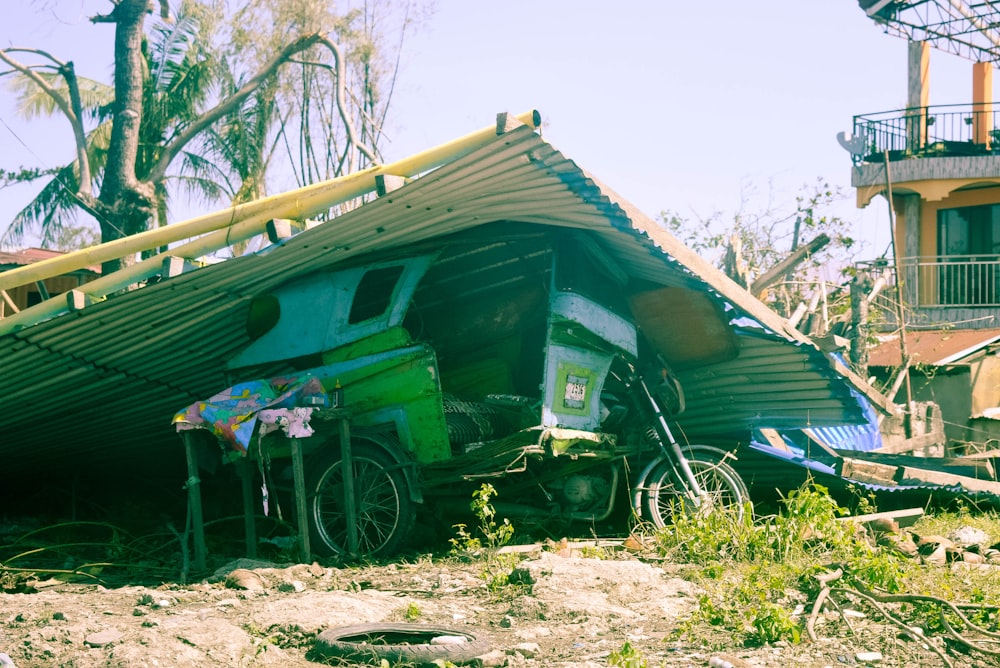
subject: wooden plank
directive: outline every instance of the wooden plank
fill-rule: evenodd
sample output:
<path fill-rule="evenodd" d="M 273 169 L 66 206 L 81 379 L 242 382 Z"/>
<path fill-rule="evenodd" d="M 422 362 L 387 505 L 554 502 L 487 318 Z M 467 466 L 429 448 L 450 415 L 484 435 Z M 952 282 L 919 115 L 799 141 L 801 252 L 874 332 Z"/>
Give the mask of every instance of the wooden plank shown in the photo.
<path fill-rule="evenodd" d="M 101 300 L 94 297 L 80 290 L 70 290 L 65 293 L 68 308 L 72 311 L 79 311 Z"/>
<path fill-rule="evenodd" d="M 201 481 L 198 476 L 197 458 L 195 452 L 195 437 L 192 430 L 186 430 L 180 432 L 185 448 L 188 476 L 185 486 L 188 492 L 189 507 L 191 516 L 194 547 L 194 566 L 199 570 L 204 570 L 206 566 L 206 558 L 207 554 L 204 531 L 204 524 L 200 488 Z"/>
<path fill-rule="evenodd" d="M 839 464 L 837 471 L 841 477 L 860 482 L 890 486 L 897 486 L 896 474 L 899 467 L 854 459 L 844 458 Z"/>
<path fill-rule="evenodd" d="M 248 558 L 256 558 L 256 529 L 253 488 L 254 466 L 247 456 L 238 461 L 238 471 L 241 481 L 244 515 L 245 538 Z"/>
<path fill-rule="evenodd" d="M 923 516 L 923 508 L 914 508 L 852 516 L 836 518 L 841 521 L 850 521 L 862 524 L 865 524 L 880 520 L 890 519 L 894 521 L 901 527 L 907 527 L 913 525 L 919 518 Z"/>
<path fill-rule="evenodd" d="M 1000 495 L 1000 483 L 992 481 L 980 480 L 975 478 L 906 466 L 901 466 L 896 477 L 898 483 L 902 485 L 910 485 L 917 484 L 946 486 L 950 487 L 959 486 L 967 491 L 984 492 Z"/>
<path fill-rule="evenodd" d="M 564 544 L 559 543 L 558 546 L 571 550 L 579 550 L 585 548 L 615 548 L 622 547 L 626 539 L 615 539 L 609 538 L 581 541 L 568 541 Z M 511 545 L 505 545 L 497 550 L 497 554 L 523 554 L 542 551 L 551 548 L 550 544 L 538 542 L 539 543 Z"/>
<path fill-rule="evenodd" d="M 189 259 L 172 255 L 163 258 L 161 277 L 168 278 L 178 276 L 186 272 L 199 268 L 205 264 L 193 261 Z"/>
<path fill-rule="evenodd" d="M 305 226 L 297 221 L 289 219 L 272 219 L 266 223 L 265 227 L 268 239 L 273 244 L 290 238 L 305 229 Z"/>
<path fill-rule="evenodd" d="M 802 246 L 787 256 L 755 281 L 750 288 L 750 292 L 759 297 L 764 290 L 781 280 L 790 270 L 809 256 L 815 253 L 830 242 L 830 237 L 822 233 L 806 245 Z"/>
<path fill-rule="evenodd" d="M 805 436 L 809 439 L 810 443 L 815 445 L 828 455 L 838 459 L 843 456 L 832 448 L 819 440 L 813 435 L 809 429 L 803 429 L 802 431 Z"/>
<path fill-rule="evenodd" d="M 943 435 L 933 430 L 932 432 L 915 436 L 908 439 L 884 439 L 884 445 L 873 452 L 888 454 L 903 454 L 923 449 L 929 446 L 940 445 L 943 447 L 942 441 Z"/>
<path fill-rule="evenodd" d="M 791 451 L 787 444 L 778 433 L 776 429 L 768 428 L 762 428 L 758 430 L 765 438 L 772 447 L 782 450 L 786 452 L 791 452 Z"/>
<path fill-rule="evenodd" d="M 19 312 L 18 308 L 11 298 L 6 290 L 0 290 L 0 294 L 5 302 L 15 314 Z"/>
<path fill-rule="evenodd" d="M 299 538 L 299 542 L 303 559 L 308 563 L 311 559 L 311 552 L 305 491 L 303 459 L 300 440 L 296 438 L 290 438 L 293 469 L 293 480 Z"/>
<path fill-rule="evenodd" d="M 956 458 L 958 460 L 963 460 L 967 459 L 974 460 L 988 460 L 998 458 L 1000 458 L 1000 450 L 996 449 L 963 455 Z"/>
<path fill-rule="evenodd" d="M 407 179 L 401 176 L 388 174 L 380 174 L 375 176 L 376 190 L 377 197 L 382 197 L 402 187 L 407 183 Z"/>
<path fill-rule="evenodd" d="M 349 421 L 346 416 L 340 418 L 340 434 L 342 453 L 342 459 L 341 466 L 343 474 L 345 501 L 344 499 L 345 520 L 347 529 L 347 553 L 352 556 L 357 556 L 359 543 L 353 462 L 353 456 L 350 435 Z"/>

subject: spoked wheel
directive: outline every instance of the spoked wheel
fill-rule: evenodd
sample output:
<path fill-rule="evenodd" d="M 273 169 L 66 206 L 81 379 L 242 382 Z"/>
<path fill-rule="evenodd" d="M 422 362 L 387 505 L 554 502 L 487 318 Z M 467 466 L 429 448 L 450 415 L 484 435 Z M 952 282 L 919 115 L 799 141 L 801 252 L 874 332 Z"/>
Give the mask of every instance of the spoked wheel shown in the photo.
<path fill-rule="evenodd" d="M 709 446 L 692 446 L 683 449 L 692 472 L 702 490 L 706 504 L 698 508 L 699 512 L 711 512 L 718 509 L 731 508 L 741 520 L 749 500 L 749 493 L 738 473 L 725 460 L 726 452 Z M 659 529 L 668 525 L 672 514 L 682 507 L 692 511 L 696 505 L 685 496 L 685 488 L 679 485 L 672 467 L 665 461 L 654 469 L 647 479 L 643 500 L 642 514 Z"/>
<path fill-rule="evenodd" d="M 413 525 L 415 511 L 406 478 L 401 468 L 382 449 L 367 442 L 352 442 L 352 462 L 358 550 L 358 556 L 371 556 L 391 554 L 399 549 Z M 313 550 L 320 554 L 331 555 L 347 554 L 348 548 L 347 520 L 345 511 L 344 478 L 340 449 L 335 447 L 319 460 L 310 462 L 307 476 L 308 514 Z"/>

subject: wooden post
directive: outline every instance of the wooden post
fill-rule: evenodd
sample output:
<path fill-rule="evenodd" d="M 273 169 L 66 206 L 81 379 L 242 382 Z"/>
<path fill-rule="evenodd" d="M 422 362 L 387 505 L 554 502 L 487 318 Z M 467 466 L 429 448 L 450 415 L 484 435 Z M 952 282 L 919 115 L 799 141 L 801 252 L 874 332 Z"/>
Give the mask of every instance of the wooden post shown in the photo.
<path fill-rule="evenodd" d="M 899 330 L 901 358 L 905 373 L 904 382 L 906 390 L 906 405 L 903 417 L 904 432 L 907 439 L 913 437 L 912 426 L 912 390 L 908 371 L 909 357 L 907 350 L 904 293 L 905 285 L 902 274 L 900 260 L 900 255 L 896 241 L 896 224 L 893 197 L 893 191 L 888 150 L 883 153 L 886 183 L 886 197 L 888 208 L 894 269 L 896 276 L 897 295 L 896 308 Z M 888 396 L 894 400 L 894 393 Z"/>
<path fill-rule="evenodd" d="M 304 467 L 300 441 L 297 437 L 290 439 L 293 470 L 294 489 L 299 539 L 303 559 L 308 563 L 311 559 L 311 554 L 304 477 Z"/>
<path fill-rule="evenodd" d="M 188 478 L 185 485 L 188 491 L 189 511 L 191 516 L 194 547 L 194 564 L 197 569 L 204 570 L 206 566 L 206 547 L 204 533 L 204 527 L 197 462 L 194 450 L 195 445 L 193 432 L 189 430 L 180 431 L 185 446 L 188 474 Z"/>
<path fill-rule="evenodd" d="M 253 482 L 254 467 L 248 458 L 242 458 L 239 465 L 239 473 L 241 478 L 244 514 L 246 549 L 247 557 L 256 558 L 256 539 Z"/>
<path fill-rule="evenodd" d="M 340 435 L 342 454 L 341 464 L 344 482 L 344 506 L 347 535 L 347 552 L 352 556 L 356 556 L 358 552 L 358 541 L 357 509 L 355 502 L 355 487 L 352 450 L 350 436 L 349 420 L 346 415 L 340 419 Z"/>

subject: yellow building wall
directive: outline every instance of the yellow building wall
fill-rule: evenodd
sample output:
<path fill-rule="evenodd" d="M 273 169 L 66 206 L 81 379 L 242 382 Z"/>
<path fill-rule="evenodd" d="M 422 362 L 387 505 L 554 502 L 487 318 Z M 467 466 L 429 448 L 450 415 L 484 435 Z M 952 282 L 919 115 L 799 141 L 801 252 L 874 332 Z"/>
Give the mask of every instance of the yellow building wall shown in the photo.
<path fill-rule="evenodd" d="M 940 200 L 929 201 L 923 200 L 921 204 L 921 215 L 919 235 L 918 234 L 920 256 L 931 257 L 938 255 L 937 240 L 937 219 L 939 211 L 945 209 L 992 204 L 1000 204 L 1000 187 L 992 186 L 988 187 L 957 191 Z"/>
<path fill-rule="evenodd" d="M 941 199 L 929 200 L 921 199 L 919 225 L 917 240 L 919 257 L 935 259 L 939 252 L 937 227 L 938 211 L 946 209 L 993 204 L 1000 204 L 1000 186 L 991 185 L 986 187 L 955 191 Z M 900 257 L 904 256 L 905 238 L 909 223 L 906 219 L 903 198 L 895 197 L 894 208 L 896 213 L 895 240 L 897 251 Z M 920 277 L 919 283 L 920 289 L 918 298 L 920 303 L 935 303 L 937 299 L 936 291 L 939 287 L 934 279 L 935 267 L 927 267 L 920 270 L 926 274 Z"/>

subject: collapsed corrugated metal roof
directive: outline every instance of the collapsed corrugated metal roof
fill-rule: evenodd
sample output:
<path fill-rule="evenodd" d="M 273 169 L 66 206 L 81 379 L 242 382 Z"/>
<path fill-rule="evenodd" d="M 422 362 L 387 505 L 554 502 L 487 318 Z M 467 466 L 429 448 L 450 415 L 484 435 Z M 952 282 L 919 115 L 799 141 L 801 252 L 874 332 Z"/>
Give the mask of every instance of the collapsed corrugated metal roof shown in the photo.
<path fill-rule="evenodd" d="M 766 307 L 541 138 L 530 127 L 521 126 L 379 198 L 314 227 L 262 252 L 199 268 L 0 336 L 5 405 L 0 455 L 6 475 L 91 464 L 182 462 L 183 453 L 169 420 L 175 411 L 232 384 L 226 365 L 251 342 L 246 322 L 252 299 L 304 275 L 338 265 L 490 227 L 547 226 L 585 231 L 635 280 L 693 290 L 734 325 L 719 337 L 735 337 L 734 353 L 678 370 L 688 394 L 688 412 L 682 423 L 688 438 L 718 438 L 743 432 L 754 426 L 834 425 L 865 419 L 850 391 L 854 387 L 885 408 L 886 401 Z M 681 350 L 706 336 L 709 319 L 673 318 L 673 341 Z M 706 308 L 696 303 L 687 307 L 694 315 Z"/>

